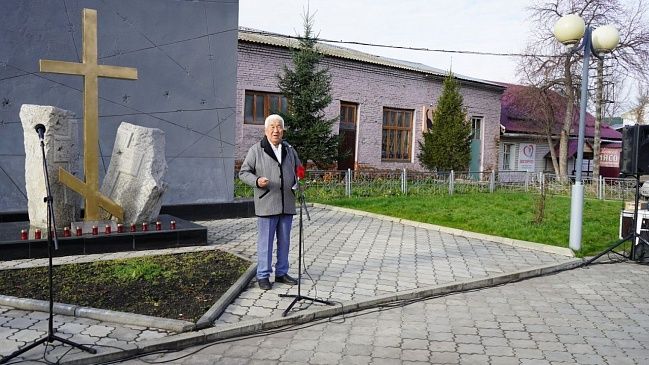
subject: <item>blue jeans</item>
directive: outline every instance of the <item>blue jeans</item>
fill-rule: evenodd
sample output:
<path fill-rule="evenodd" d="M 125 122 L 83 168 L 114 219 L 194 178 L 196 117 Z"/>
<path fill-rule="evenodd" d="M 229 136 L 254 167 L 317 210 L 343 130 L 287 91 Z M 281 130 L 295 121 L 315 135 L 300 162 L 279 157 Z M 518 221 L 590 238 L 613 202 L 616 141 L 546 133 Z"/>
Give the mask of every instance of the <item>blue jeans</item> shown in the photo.
<path fill-rule="evenodd" d="M 268 217 L 259 217 L 257 222 L 258 228 L 257 251 L 258 260 L 257 273 L 257 279 L 261 279 L 268 278 L 272 272 L 272 263 L 273 243 L 277 235 L 277 259 L 275 267 L 275 276 L 282 276 L 287 274 L 289 267 L 288 258 L 290 242 L 290 234 L 292 225 L 293 215 L 282 214 Z"/>

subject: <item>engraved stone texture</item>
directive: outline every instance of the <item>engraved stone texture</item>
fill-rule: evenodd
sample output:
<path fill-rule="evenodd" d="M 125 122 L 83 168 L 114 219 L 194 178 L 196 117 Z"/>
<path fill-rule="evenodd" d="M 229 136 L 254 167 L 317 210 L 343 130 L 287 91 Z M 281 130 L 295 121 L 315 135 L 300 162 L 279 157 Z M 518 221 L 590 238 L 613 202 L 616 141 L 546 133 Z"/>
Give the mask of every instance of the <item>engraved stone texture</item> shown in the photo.
<path fill-rule="evenodd" d="M 150 222 L 158 216 L 161 207 L 163 194 L 167 188 L 167 184 L 164 180 L 167 169 L 167 165 L 165 157 L 165 136 L 162 130 L 155 128 L 146 128 L 122 121 L 117 132 L 109 168 L 102 184 L 100 191 L 119 205 L 124 209 L 124 223 L 128 224 L 144 222 Z"/>
<path fill-rule="evenodd" d="M 46 127 L 44 138 L 45 152 L 48 165 L 48 172 L 53 200 L 54 214 L 57 227 L 69 226 L 70 222 L 79 219 L 80 209 L 80 200 L 78 195 L 59 182 L 58 169 L 62 168 L 74 175 L 78 175 L 80 166 L 80 152 L 79 125 L 72 112 L 49 106 L 23 104 L 19 114 L 24 131 L 25 161 L 25 177 L 28 200 L 28 212 L 31 225 L 37 227 L 47 227 L 47 206 L 44 202 L 44 198 L 47 194 L 43 169 L 43 161 L 39 138 L 34 128 L 39 123 Z"/>

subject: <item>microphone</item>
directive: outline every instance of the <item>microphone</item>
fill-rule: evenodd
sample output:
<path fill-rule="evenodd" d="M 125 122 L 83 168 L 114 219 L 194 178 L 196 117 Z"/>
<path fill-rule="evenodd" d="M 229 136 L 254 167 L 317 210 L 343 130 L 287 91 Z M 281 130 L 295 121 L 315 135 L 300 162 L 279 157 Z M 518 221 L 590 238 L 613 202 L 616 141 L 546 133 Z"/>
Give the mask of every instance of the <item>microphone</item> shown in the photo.
<path fill-rule="evenodd" d="M 43 141 L 44 137 L 45 130 L 45 126 L 44 125 L 39 123 L 34 127 L 39 137 L 39 140 Z"/>

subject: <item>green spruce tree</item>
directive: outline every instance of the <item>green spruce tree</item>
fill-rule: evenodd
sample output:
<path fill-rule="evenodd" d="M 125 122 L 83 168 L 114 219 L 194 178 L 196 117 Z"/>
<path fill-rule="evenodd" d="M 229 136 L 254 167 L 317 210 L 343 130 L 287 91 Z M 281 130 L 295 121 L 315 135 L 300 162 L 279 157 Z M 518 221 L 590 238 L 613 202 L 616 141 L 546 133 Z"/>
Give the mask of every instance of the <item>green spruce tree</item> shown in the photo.
<path fill-rule="evenodd" d="M 331 91 L 331 77 L 328 69 L 318 64 L 323 57 L 316 49 L 316 40 L 312 31 L 313 19 L 307 11 L 304 17 L 304 33 L 300 38 L 298 48 L 294 50 L 292 55 L 293 67 L 284 66 L 282 72 L 278 77 L 280 90 L 287 99 L 288 103 L 288 110 L 284 116 L 286 127 L 284 137 L 297 151 L 301 159 L 305 163 L 310 160 L 320 167 L 327 167 L 337 160 L 339 139 L 337 135 L 332 135 L 332 127 L 338 118 L 325 119 L 324 109 L 332 102 Z"/>
<path fill-rule="evenodd" d="M 450 72 L 443 82 L 442 93 L 438 100 L 436 109 L 433 114 L 432 127 L 425 132 L 422 139 L 419 143 L 420 151 L 418 155 L 419 160 L 423 166 L 432 171 L 467 170 L 470 162 L 470 140 L 471 127 L 466 117 L 466 112 L 463 106 L 463 98 L 459 91 L 459 84 Z"/>

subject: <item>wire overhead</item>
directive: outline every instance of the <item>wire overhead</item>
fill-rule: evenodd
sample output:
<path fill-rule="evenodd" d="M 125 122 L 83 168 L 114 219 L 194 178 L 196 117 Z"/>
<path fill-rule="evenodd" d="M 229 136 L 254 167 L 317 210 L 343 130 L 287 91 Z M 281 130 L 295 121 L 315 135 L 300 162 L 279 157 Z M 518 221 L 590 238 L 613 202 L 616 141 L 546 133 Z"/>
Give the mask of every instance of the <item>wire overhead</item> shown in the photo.
<path fill-rule="evenodd" d="M 546 55 L 523 53 L 491 52 L 481 51 L 459 50 L 437 49 L 433 48 L 419 47 L 400 46 L 363 42 L 355 41 L 333 40 L 324 38 L 314 37 L 313 39 L 319 42 L 343 44 L 349 44 L 366 46 L 382 48 L 399 49 L 417 51 L 436 52 L 441 53 L 464 54 L 474 55 L 493 56 L 516 57 L 562 57 L 565 55 Z M 270 32 L 247 29 L 243 32 L 262 35 L 282 37 L 292 39 L 301 40 L 306 38 L 299 36 L 293 36 Z"/>

